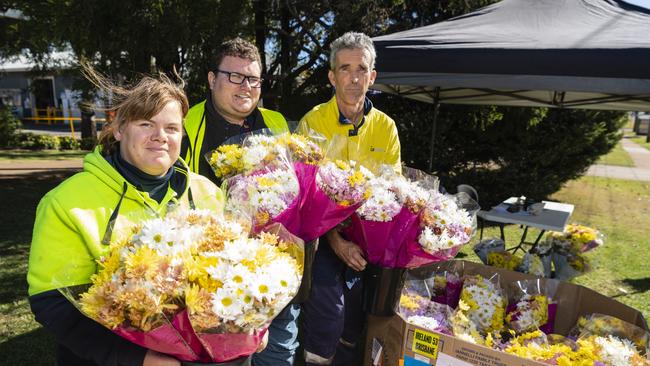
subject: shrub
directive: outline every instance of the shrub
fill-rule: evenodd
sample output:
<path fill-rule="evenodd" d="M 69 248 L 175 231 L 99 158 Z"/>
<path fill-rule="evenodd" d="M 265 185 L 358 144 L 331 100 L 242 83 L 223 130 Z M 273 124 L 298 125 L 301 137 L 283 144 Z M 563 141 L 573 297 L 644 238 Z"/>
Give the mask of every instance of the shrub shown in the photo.
<path fill-rule="evenodd" d="M 34 150 L 53 149 L 58 149 L 59 145 L 59 140 L 57 136 L 49 135 L 38 135 L 31 133 L 22 133 L 18 135 L 18 147 L 26 149 Z"/>
<path fill-rule="evenodd" d="M 11 112 L 8 108 L 0 108 L 0 147 L 4 148 L 8 148 L 15 147 L 17 143 L 17 130 L 21 127 L 21 123 Z"/>
<path fill-rule="evenodd" d="M 581 176 L 598 158 L 611 150 L 622 137 L 619 130 L 623 125 L 625 114 L 621 112 L 502 107 L 441 105 L 436 131 L 433 170 L 441 178 L 441 185 L 452 193 L 456 191 L 456 185 L 463 183 L 470 184 L 478 190 L 481 207 L 488 208 L 511 196 L 523 195 L 536 199 L 544 199 L 560 189 L 563 183 Z M 402 159 L 406 165 L 427 170 L 429 161 L 429 149 L 431 145 L 432 105 L 386 95 L 377 98 L 376 106 L 395 119 L 398 127 L 402 149 Z"/>
<path fill-rule="evenodd" d="M 61 136 L 57 139 L 59 139 L 59 149 L 62 150 L 76 150 L 80 149 L 81 145 L 80 140 L 73 137 L 65 136 Z"/>

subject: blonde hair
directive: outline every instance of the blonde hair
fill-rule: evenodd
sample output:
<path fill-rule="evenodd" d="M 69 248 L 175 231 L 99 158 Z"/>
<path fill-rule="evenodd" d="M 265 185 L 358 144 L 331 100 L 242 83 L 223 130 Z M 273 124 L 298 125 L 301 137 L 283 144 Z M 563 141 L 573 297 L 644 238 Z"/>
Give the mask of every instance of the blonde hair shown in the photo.
<path fill-rule="evenodd" d="M 113 97 L 113 105 L 105 109 L 109 112 L 114 112 L 114 118 L 103 127 L 98 139 L 98 143 L 102 148 L 102 153 L 107 154 L 113 153 L 119 144 L 114 136 L 114 132 L 132 121 L 150 119 L 157 114 L 170 102 L 176 102 L 180 103 L 183 120 L 189 109 L 189 102 L 183 90 L 184 83 L 174 70 L 175 75 L 181 82 L 177 84 L 161 72 L 157 77 L 149 76 L 144 76 L 137 84 L 125 87 L 119 86 L 114 83 L 105 76 L 99 73 L 87 62 L 81 61 L 82 71 L 87 80 Z"/>

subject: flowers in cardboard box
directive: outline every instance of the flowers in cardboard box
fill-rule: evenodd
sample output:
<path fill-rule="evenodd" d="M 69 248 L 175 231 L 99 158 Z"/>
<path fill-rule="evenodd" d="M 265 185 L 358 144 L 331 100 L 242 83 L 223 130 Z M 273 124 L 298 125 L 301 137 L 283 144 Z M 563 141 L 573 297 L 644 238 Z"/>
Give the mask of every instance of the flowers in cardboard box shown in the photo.
<path fill-rule="evenodd" d="M 535 330 L 548 322 L 548 313 L 549 301 L 546 295 L 540 294 L 526 294 L 516 303 L 514 311 L 509 312 L 506 316 L 506 321 L 512 329 L 519 333 Z"/>
<path fill-rule="evenodd" d="M 452 322 L 454 334 L 459 337 L 476 343 L 483 344 L 488 333 L 497 333 L 503 330 L 504 326 L 505 308 L 505 299 L 500 288 L 492 282 L 479 275 L 465 277 L 458 306 L 452 318 Z"/>

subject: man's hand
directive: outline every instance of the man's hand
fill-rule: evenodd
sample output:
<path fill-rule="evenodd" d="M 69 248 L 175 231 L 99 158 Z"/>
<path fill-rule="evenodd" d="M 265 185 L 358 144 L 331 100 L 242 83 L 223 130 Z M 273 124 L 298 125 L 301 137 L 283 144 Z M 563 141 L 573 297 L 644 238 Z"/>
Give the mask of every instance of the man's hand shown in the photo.
<path fill-rule="evenodd" d="M 143 366 L 181 366 L 181 362 L 174 358 L 152 350 L 148 350 L 146 354 L 143 362 Z"/>
<path fill-rule="evenodd" d="M 268 343 L 268 341 L 269 331 L 267 330 L 264 335 L 256 351 L 256 353 L 259 353 L 263 351 L 266 347 Z"/>
<path fill-rule="evenodd" d="M 339 258 L 351 268 L 357 271 L 363 271 L 367 263 L 363 255 L 364 254 L 361 248 L 353 242 L 343 239 L 337 230 L 332 230 L 327 233 L 327 238 L 331 247 Z"/>

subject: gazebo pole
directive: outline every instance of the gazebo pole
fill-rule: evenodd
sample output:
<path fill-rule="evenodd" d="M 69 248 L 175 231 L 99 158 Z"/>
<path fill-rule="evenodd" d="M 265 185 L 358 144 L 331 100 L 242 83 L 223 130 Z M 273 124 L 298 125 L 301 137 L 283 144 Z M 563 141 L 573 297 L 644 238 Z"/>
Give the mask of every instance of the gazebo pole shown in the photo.
<path fill-rule="evenodd" d="M 435 87 L 433 95 L 433 117 L 431 137 L 430 150 L 430 155 L 428 171 L 433 173 L 433 166 L 434 152 L 435 138 L 439 108 L 440 102 L 439 104 L 440 94 L 440 87 Z"/>

